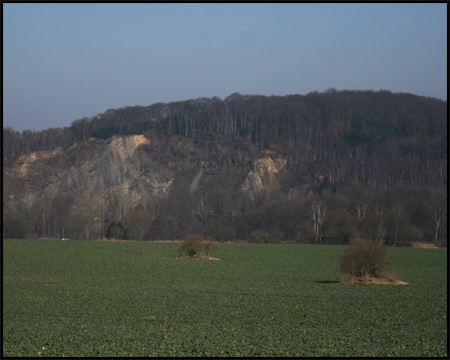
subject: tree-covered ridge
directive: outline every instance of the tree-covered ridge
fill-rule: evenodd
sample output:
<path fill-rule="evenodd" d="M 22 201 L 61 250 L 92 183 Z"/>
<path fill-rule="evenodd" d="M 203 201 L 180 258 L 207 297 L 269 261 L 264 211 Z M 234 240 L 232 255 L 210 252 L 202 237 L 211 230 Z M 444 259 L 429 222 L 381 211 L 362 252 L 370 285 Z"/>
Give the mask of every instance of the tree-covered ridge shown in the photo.
<path fill-rule="evenodd" d="M 69 128 L 20 133 L 4 128 L 3 199 L 3 237 L 68 237 L 80 239 L 118 238 L 147 239 L 180 239 L 196 233 L 223 241 L 236 239 L 260 242 L 288 241 L 322 243 L 345 243 L 356 235 L 394 245 L 423 241 L 445 242 L 447 235 L 447 102 L 406 94 L 393 94 L 387 91 L 329 91 L 305 95 L 269 96 L 233 94 L 224 99 L 204 98 L 173 103 L 129 107 L 107 111 L 92 118 L 77 120 Z"/>
<path fill-rule="evenodd" d="M 202 98 L 165 104 L 159 103 L 148 106 L 133 106 L 107 111 L 91 118 L 85 118 L 74 121 L 70 127 L 62 129 L 54 128 L 38 132 L 26 131 L 19 133 L 9 128 L 3 130 L 3 160 L 9 160 L 32 151 L 51 150 L 57 147 L 81 142 L 91 137 L 105 139 L 120 134 L 143 134 L 151 132 L 164 137 L 181 136 L 196 140 L 205 139 L 212 135 L 230 139 L 243 139 L 251 141 L 259 150 L 272 149 L 287 156 L 290 164 L 297 166 L 303 160 L 328 169 L 329 180 L 333 182 L 353 181 L 367 183 L 376 188 L 405 184 L 442 186 L 446 185 L 447 147 L 447 103 L 441 100 L 408 94 L 395 94 L 388 91 L 334 91 L 304 95 L 270 96 L 233 94 L 222 100 L 218 98 Z"/>
<path fill-rule="evenodd" d="M 345 139 L 349 144 L 356 145 L 384 141 L 388 138 L 440 137 L 446 128 L 446 102 L 436 99 L 422 97 L 410 94 L 394 94 L 388 91 L 346 91 L 313 92 L 306 95 L 271 96 L 233 94 L 222 100 L 218 98 L 202 98 L 165 104 L 159 103 L 148 106 L 132 106 L 116 109 L 111 109 L 90 118 L 84 118 L 74 121 L 69 128 L 52 128 L 38 132 L 27 130 L 20 133 L 9 128 L 4 129 L 4 159 L 9 159 L 32 151 L 49 150 L 59 146 L 83 141 L 90 137 L 107 139 L 114 135 L 125 134 L 140 134 L 150 131 L 154 131 L 168 135 L 181 135 L 195 138 L 209 134 L 248 137 L 260 147 L 289 142 L 314 144 L 318 145 L 322 137 Z M 306 129 L 308 134 L 302 134 Z"/>

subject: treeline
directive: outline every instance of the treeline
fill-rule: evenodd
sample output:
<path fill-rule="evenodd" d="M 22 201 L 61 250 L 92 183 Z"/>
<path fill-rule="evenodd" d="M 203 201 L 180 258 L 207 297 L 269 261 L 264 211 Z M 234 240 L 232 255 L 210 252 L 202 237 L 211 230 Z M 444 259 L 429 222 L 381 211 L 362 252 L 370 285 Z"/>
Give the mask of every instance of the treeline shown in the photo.
<path fill-rule="evenodd" d="M 382 241 L 391 246 L 406 246 L 414 242 L 430 242 L 447 244 L 447 188 L 430 188 L 398 187 L 390 189 L 381 194 L 372 190 L 367 185 L 357 186 L 344 186 L 335 191 L 328 189 L 319 195 L 290 199 L 284 193 L 274 194 L 269 199 L 263 192 L 255 202 L 243 197 L 237 205 L 230 194 L 217 192 L 210 195 L 208 204 L 199 201 L 198 196 L 185 194 L 181 203 L 176 193 L 166 198 L 162 198 L 148 206 L 132 209 L 120 218 L 113 219 L 105 213 L 105 209 L 82 199 L 75 199 L 67 194 L 59 196 L 48 203 L 35 204 L 32 208 L 21 206 L 11 209 L 3 209 L 3 238 L 38 238 L 104 239 L 143 240 L 182 239 L 191 234 L 198 234 L 220 241 L 230 241 L 243 240 L 262 243 L 287 241 L 304 243 L 345 244 L 351 239 L 359 236 L 378 241 Z"/>
<path fill-rule="evenodd" d="M 275 192 L 269 195 L 263 191 L 253 200 L 244 194 L 236 199 L 232 193 L 216 191 L 211 192 L 206 200 L 200 198 L 201 194 L 183 197 L 183 202 L 177 201 L 177 194 L 172 194 L 168 197 L 159 201 L 151 211 L 156 216 L 149 233 L 149 239 L 182 239 L 191 234 L 198 233 L 205 237 L 210 237 L 218 241 L 230 241 L 241 240 L 253 242 L 274 242 L 287 241 L 308 243 L 345 244 L 351 239 L 358 236 L 384 242 L 391 246 L 403 246 L 416 242 L 427 242 L 446 243 L 447 235 L 447 188 L 401 187 L 393 187 L 381 193 L 362 183 L 360 186 L 344 185 L 337 188 L 328 186 L 305 197 L 294 197 L 282 192 Z"/>
<path fill-rule="evenodd" d="M 36 203 L 30 208 L 22 204 L 14 208 L 3 208 L 3 238 L 66 238 L 82 240 L 112 239 L 135 240 L 140 241 L 149 239 L 148 232 L 155 218 L 141 209 L 136 209 L 117 219 L 111 220 L 104 208 L 97 206 L 88 200 L 80 198 L 74 198 L 66 192 L 48 202 Z"/>
<path fill-rule="evenodd" d="M 394 94 L 388 91 L 336 91 L 331 89 L 323 93 L 311 93 L 307 95 L 274 96 L 242 95 L 235 93 L 222 100 L 218 98 L 203 98 L 167 104 L 160 103 L 149 106 L 136 106 L 107 111 L 94 117 L 75 120 L 69 128 L 44 130 L 39 132 L 26 131 L 19 133 L 9 128 L 3 130 L 3 159 L 8 160 L 32 151 L 49 150 L 93 137 L 105 139 L 117 134 L 139 134 L 153 132 L 161 136 L 184 136 L 194 140 L 216 135 L 226 138 L 250 140 L 259 149 L 273 149 L 287 156 L 290 164 L 296 166 L 305 162 L 314 163 L 327 171 L 329 180 L 338 183 L 351 181 L 355 183 L 367 183 L 373 188 L 384 191 L 389 187 L 400 185 L 429 186 L 446 186 L 447 150 L 447 103 L 437 99 L 421 97 L 410 94 Z"/>
<path fill-rule="evenodd" d="M 288 241 L 307 243 L 346 244 L 351 239 L 359 236 L 377 241 L 382 241 L 391 246 L 406 246 L 414 242 L 427 242 L 446 243 L 447 235 L 446 189 L 392 188 L 381 194 L 372 191 L 365 187 L 343 188 L 334 193 L 327 191 L 320 196 L 313 196 L 301 199 L 289 200 L 281 198 L 277 201 L 269 201 L 257 208 L 229 219 L 228 226 L 236 231 L 238 238 L 261 242 Z"/>

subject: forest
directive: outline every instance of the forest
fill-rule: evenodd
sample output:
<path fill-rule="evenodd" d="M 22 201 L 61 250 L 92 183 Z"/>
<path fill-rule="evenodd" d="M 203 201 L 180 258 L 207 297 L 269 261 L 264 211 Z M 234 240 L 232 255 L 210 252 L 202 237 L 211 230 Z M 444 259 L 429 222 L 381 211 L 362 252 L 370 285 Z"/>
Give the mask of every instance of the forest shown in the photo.
<path fill-rule="evenodd" d="M 140 205 L 98 216 L 87 216 L 86 203 L 69 192 L 29 207 L 10 201 L 11 192 L 4 184 L 3 207 L 4 237 L 61 237 L 63 232 L 68 236 L 79 238 L 119 237 L 138 240 L 179 239 L 195 232 L 221 240 L 247 240 L 255 242 L 273 242 L 286 241 L 320 243 L 345 243 L 356 234 L 383 241 L 391 245 L 404 245 L 416 241 L 447 242 L 447 102 L 437 99 L 387 91 L 358 91 L 329 89 L 323 93 L 313 92 L 305 95 L 272 96 L 232 94 L 225 98 L 202 98 L 171 103 L 110 109 L 95 116 L 74 121 L 70 127 L 18 132 L 10 128 L 3 128 L 3 170 L 22 157 L 32 152 L 47 151 L 85 143 L 91 138 L 103 143 L 114 136 L 142 134 L 160 145 L 149 150 L 142 146 L 141 154 L 161 163 L 178 161 L 182 163 L 190 156 L 179 149 L 184 144 L 197 154 L 197 160 L 214 161 L 224 176 L 221 181 L 225 183 L 243 176 L 235 169 L 252 168 L 256 159 L 269 154 L 286 160 L 285 170 L 274 188 L 252 196 L 239 192 L 233 184 L 221 186 L 212 182 L 203 186 L 201 195 L 187 196 L 193 175 L 188 175 L 187 165 L 180 165 L 186 171 L 175 180 L 167 196 Z M 46 205 L 46 217 L 38 216 Z M 309 191 L 301 191 L 305 183 Z"/>

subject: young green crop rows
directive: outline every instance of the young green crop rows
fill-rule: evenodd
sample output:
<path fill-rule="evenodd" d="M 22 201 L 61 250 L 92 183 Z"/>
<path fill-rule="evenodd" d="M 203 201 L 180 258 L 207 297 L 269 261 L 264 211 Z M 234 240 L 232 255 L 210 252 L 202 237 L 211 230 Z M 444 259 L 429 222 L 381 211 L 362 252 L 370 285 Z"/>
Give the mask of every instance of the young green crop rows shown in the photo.
<path fill-rule="evenodd" d="M 411 284 L 402 286 L 368 285 L 341 285 L 337 261 L 344 247 L 335 245 L 259 244 L 221 244 L 213 255 L 221 261 L 176 259 L 177 244 L 168 243 L 20 240 L 5 239 L 3 245 L 3 356 L 40 357 L 61 356 L 141 356 L 286 356 L 309 357 L 314 356 L 447 357 L 447 254 L 445 250 L 402 248 L 390 249 L 393 261 L 393 272 L 402 280 Z"/>

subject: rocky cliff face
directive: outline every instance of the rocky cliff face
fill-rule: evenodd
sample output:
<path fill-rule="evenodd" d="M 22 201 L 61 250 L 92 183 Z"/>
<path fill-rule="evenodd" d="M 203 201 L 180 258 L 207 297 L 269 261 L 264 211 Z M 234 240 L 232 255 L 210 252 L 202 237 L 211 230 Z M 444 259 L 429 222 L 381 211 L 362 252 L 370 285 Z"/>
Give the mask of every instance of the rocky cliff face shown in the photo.
<path fill-rule="evenodd" d="M 277 175 L 285 166 L 287 161 L 285 159 L 279 158 L 272 159 L 271 157 L 267 156 L 262 158 L 257 159 L 254 164 L 254 169 L 249 172 L 246 178 L 242 187 L 242 191 L 249 194 L 253 198 L 259 193 L 263 191 L 270 191 L 270 189 L 277 185 Z"/>
<path fill-rule="evenodd" d="M 68 194 L 75 199 L 83 199 L 109 210 L 110 217 L 119 216 L 140 206 L 145 208 L 159 199 L 168 198 L 171 193 L 182 201 L 187 197 L 200 199 L 202 203 L 213 193 L 228 191 L 234 200 L 245 194 L 252 200 L 259 192 L 269 192 L 279 187 L 287 160 L 276 154 L 267 155 L 250 148 L 242 149 L 230 144 L 221 144 L 207 141 L 200 143 L 184 138 L 161 139 L 155 136 L 135 135 L 119 135 L 106 140 L 94 139 L 50 151 L 32 152 L 4 165 L 3 203 L 7 207 L 14 207 L 19 204 L 30 207 L 37 203 L 46 203 L 63 194 Z"/>
<path fill-rule="evenodd" d="M 174 177 L 168 168 L 152 165 L 142 153 L 136 150 L 143 145 L 151 145 L 149 140 L 143 135 L 133 135 L 131 136 L 117 136 L 106 141 L 90 139 L 86 142 L 51 151 L 30 153 L 21 157 L 4 168 L 4 203 L 22 203 L 29 206 L 36 202 L 44 202 L 56 197 L 62 193 L 69 193 L 72 197 L 85 199 L 108 206 L 112 205 L 114 199 L 120 199 L 124 207 L 134 207 L 151 199 L 166 196 Z"/>

